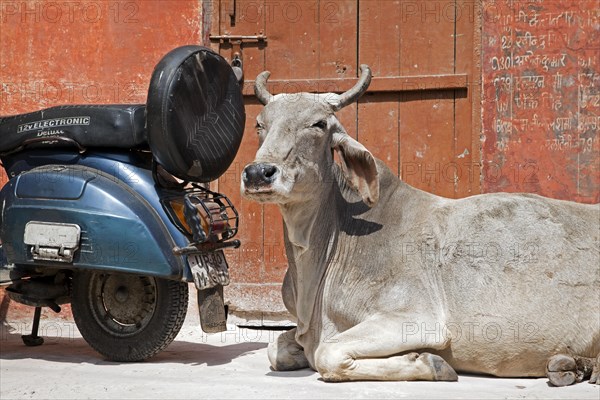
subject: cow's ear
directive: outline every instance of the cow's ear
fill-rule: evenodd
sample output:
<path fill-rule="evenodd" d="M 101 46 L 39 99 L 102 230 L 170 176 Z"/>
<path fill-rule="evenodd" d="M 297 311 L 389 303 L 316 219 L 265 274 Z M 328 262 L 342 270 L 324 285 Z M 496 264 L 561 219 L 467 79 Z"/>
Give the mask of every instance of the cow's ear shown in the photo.
<path fill-rule="evenodd" d="M 352 138 L 344 132 L 335 132 L 332 137 L 332 148 L 336 150 L 342 162 L 342 168 L 347 178 L 359 192 L 363 200 L 369 207 L 373 207 L 377 202 L 379 198 L 379 185 L 378 172 L 375 160 L 371 153 L 360 143 Z"/>

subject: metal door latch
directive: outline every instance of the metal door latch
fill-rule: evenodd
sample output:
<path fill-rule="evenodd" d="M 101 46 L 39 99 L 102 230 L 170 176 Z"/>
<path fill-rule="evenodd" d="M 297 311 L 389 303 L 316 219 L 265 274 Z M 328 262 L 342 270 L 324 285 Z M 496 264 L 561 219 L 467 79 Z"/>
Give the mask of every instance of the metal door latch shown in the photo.
<path fill-rule="evenodd" d="M 244 42 L 249 43 L 262 43 L 267 42 L 267 36 L 264 35 L 262 31 L 257 35 L 228 35 L 230 34 L 222 35 L 209 35 L 210 40 L 214 41 L 218 41 L 223 44 L 224 43 L 228 43 L 232 45 L 236 44 L 240 45 Z"/>
<path fill-rule="evenodd" d="M 231 65 L 239 82 L 243 82 L 243 44 L 256 43 L 259 45 L 265 45 L 267 41 L 267 38 L 262 31 L 257 35 L 210 35 L 209 38 L 212 41 L 218 42 L 222 45 L 231 46 Z"/>

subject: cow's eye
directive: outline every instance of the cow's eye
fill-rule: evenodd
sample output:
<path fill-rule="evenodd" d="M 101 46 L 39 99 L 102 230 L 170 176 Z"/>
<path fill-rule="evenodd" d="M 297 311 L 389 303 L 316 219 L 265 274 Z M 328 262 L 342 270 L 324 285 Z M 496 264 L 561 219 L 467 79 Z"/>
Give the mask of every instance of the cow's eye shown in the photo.
<path fill-rule="evenodd" d="M 326 120 L 320 120 L 312 125 L 312 127 L 318 128 L 321 129 L 325 129 L 327 125 L 327 124 Z"/>
<path fill-rule="evenodd" d="M 264 130 L 264 125 L 258 122 L 257 123 L 255 127 L 259 133 Z"/>

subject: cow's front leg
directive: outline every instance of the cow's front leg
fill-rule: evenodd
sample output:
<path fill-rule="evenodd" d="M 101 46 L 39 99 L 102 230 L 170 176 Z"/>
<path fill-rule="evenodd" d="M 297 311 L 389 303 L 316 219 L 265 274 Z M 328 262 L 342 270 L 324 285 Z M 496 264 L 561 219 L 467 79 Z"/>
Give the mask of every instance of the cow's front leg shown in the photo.
<path fill-rule="evenodd" d="M 331 338 L 325 343 L 320 344 L 316 353 L 316 368 L 325 381 L 374 380 L 407 380 L 455 381 L 459 379 L 453 368 L 440 356 L 428 353 L 420 353 L 398 354 L 426 348 L 437 350 L 442 350 L 448 346 L 450 340 L 440 337 L 409 335 L 402 331 L 403 323 L 386 318 L 368 320 Z M 437 326 L 432 321 L 430 326 Z"/>
<path fill-rule="evenodd" d="M 268 346 L 268 355 L 271 365 L 274 370 L 280 371 L 295 370 L 309 367 L 309 364 L 305 355 L 304 350 L 295 340 L 296 328 L 294 328 L 281 334 L 276 340 Z"/>

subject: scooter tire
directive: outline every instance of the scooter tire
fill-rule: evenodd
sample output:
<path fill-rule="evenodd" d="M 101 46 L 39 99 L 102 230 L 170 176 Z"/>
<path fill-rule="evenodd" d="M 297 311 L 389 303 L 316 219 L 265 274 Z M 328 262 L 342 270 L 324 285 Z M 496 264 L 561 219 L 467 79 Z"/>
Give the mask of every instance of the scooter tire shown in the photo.
<path fill-rule="evenodd" d="M 134 362 L 146 360 L 166 348 L 178 334 L 185 319 L 188 303 L 188 283 L 157 278 L 100 272 L 81 271 L 74 274 L 72 282 L 72 311 L 75 322 L 82 336 L 91 347 L 110 361 L 123 362 Z"/>

